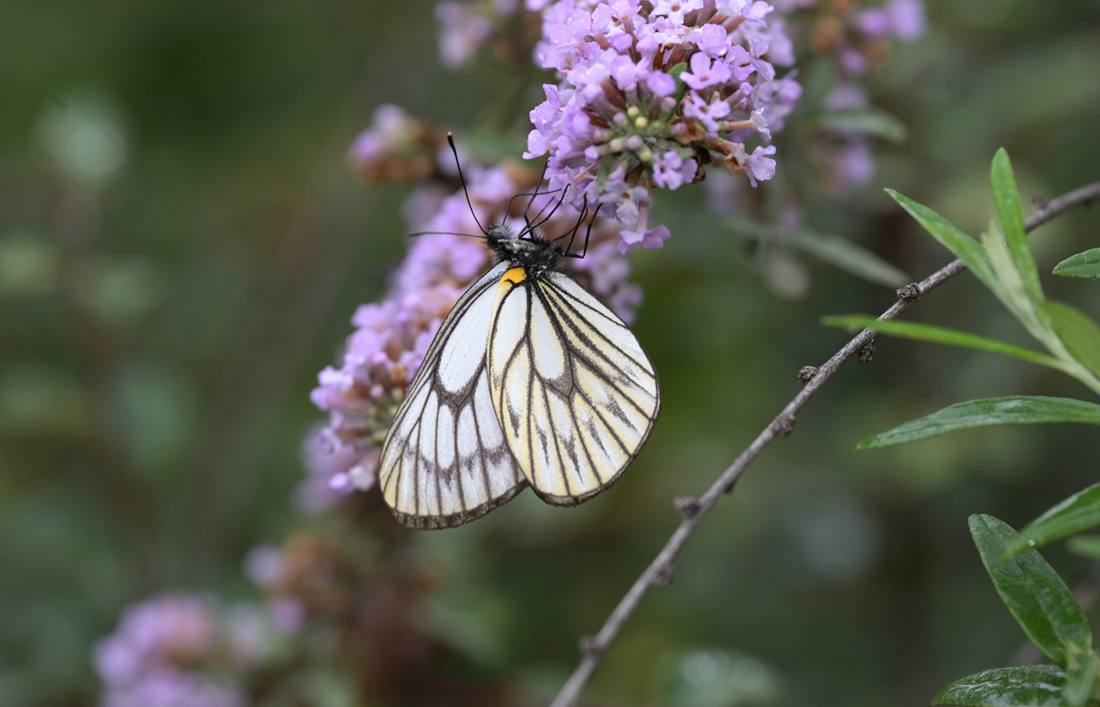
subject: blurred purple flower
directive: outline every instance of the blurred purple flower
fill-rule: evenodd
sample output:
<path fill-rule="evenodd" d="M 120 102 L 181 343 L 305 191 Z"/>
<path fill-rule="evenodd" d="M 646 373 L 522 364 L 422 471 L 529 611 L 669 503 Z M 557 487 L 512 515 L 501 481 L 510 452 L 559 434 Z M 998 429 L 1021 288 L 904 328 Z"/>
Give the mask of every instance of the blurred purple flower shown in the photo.
<path fill-rule="evenodd" d="M 207 678 L 183 671 L 160 667 L 130 684 L 110 688 L 101 698 L 99 707 L 245 707 L 247 701 L 239 690 L 221 685 Z"/>
<path fill-rule="evenodd" d="M 826 186 L 835 191 L 843 192 L 867 183 L 873 177 L 875 170 L 874 156 L 870 139 L 862 134 L 853 133 L 845 136 L 839 136 L 835 142 L 817 148 L 814 157 L 823 173 Z"/>
<path fill-rule="evenodd" d="M 104 707 L 235 707 L 246 704 L 242 693 L 234 681 L 234 676 L 259 664 L 267 654 L 270 641 L 267 623 L 257 609 L 248 607 L 227 611 L 207 597 L 187 594 L 167 594 L 134 604 L 124 612 L 115 631 L 96 645 L 92 661 L 105 687 L 100 702 Z"/>
<path fill-rule="evenodd" d="M 544 86 L 545 100 L 530 113 L 533 130 L 529 133 L 527 159 L 548 154 L 547 176 L 552 189 L 572 189 L 573 201 L 608 204 L 623 226 L 620 248 L 659 247 L 669 231 L 647 224 L 652 187 L 674 189 L 698 179 L 699 156 L 710 155 L 735 174 L 744 174 L 752 185 L 774 175 L 774 160 L 757 151 L 779 130 L 801 92 L 791 75 L 777 79 L 775 66 L 793 62 L 792 47 L 781 20 L 772 17 L 768 3 L 743 0 L 613 0 L 559 0 L 544 7 L 543 38 L 535 50 L 538 64 L 558 71 L 559 83 Z"/>
<path fill-rule="evenodd" d="M 269 590 L 277 584 L 285 570 L 285 563 L 282 550 L 278 547 L 265 545 L 256 547 L 249 551 L 245 558 L 244 563 L 245 572 L 249 579 L 260 589 Z"/>
<path fill-rule="evenodd" d="M 411 116 L 399 107 L 387 104 L 377 108 L 374 114 L 372 124 L 359 134 L 347 151 L 346 159 L 351 168 L 367 181 L 375 182 L 394 181 L 412 181 L 428 178 L 434 171 L 434 158 L 439 139 L 425 122 Z"/>
<path fill-rule="evenodd" d="M 440 31 L 439 47 L 441 60 L 446 67 L 455 68 L 465 65 L 470 61 L 480 45 L 488 38 L 493 28 L 492 21 L 473 4 L 447 0 L 438 3 L 435 9 L 435 15 Z"/>
<path fill-rule="evenodd" d="M 906 42 L 917 40 L 924 32 L 926 27 L 926 17 L 922 0 L 891 0 L 885 6 L 866 10 L 860 13 L 857 20 L 857 26 L 862 33 L 871 38 L 880 38 L 893 37 Z"/>
<path fill-rule="evenodd" d="M 115 633 L 100 642 L 95 649 L 95 664 L 102 678 L 109 683 L 130 682 L 151 667 L 159 665 L 185 665 L 197 662 L 210 652 L 216 640 L 217 620 L 207 599 L 190 595 L 166 595 L 137 604 L 126 610 Z"/>
<path fill-rule="evenodd" d="M 376 160 L 395 148 L 411 140 L 413 136 L 412 126 L 413 122 L 403 109 L 395 105 L 385 104 L 376 109 L 373 124 L 356 138 L 349 150 L 349 157 L 356 162 L 366 162 Z"/>
<path fill-rule="evenodd" d="M 825 131 L 826 140 L 813 147 L 812 157 L 822 175 L 825 186 L 833 191 L 844 192 L 867 183 L 874 175 L 875 165 L 872 141 L 866 134 L 853 130 L 832 129 Z M 824 108 L 831 111 L 850 111 L 868 108 L 869 101 L 864 89 L 850 80 L 833 88 L 823 99 Z"/>
<path fill-rule="evenodd" d="M 454 0 L 443 0 L 436 5 L 435 16 L 440 31 L 439 50 L 442 63 L 448 68 L 455 69 L 467 65 L 473 57 L 501 27 L 504 20 L 513 15 L 519 10 L 521 0 L 478 0 L 470 2 L 461 2 Z"/>

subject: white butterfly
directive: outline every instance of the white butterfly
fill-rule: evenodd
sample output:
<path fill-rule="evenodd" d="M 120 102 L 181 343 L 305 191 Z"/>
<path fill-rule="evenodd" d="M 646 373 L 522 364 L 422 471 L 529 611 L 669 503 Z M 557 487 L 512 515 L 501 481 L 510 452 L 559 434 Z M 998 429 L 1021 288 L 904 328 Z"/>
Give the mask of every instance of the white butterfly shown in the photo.
<path fill-rule="evenodd" d="M 531 225 L 516 239 L 499 225 L 486 231 L 486 241 L 500 261 L 463 294 L 441 325 L 393 421 L 381 453 L 378 481 L 385 500 L 403 524 L 421 529 L 461 525 L 501 505 L 529 484 L 546 503 L 574 506 L 610 487 L 634 458 L 648 436 L 659 409 L 659 391 L 654 369 L 625 322 L 557 268 L 565 257 L 579 257 L 538 236 Z"/>

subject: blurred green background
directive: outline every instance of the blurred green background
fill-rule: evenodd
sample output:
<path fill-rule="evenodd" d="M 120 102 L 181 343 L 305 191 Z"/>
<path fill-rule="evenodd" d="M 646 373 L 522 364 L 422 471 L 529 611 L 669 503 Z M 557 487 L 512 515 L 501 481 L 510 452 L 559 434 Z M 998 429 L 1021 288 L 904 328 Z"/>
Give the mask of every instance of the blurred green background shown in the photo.
<path fill-rule="evenodd" d="M 161 590 L 196 590 L 246 602 L 257 597 L 241 566 L 250 547 L 280 542 L 303 522 L 290 498 L 303 473 L 299 441 L 322 416 L 307 399 L 318 371 L 334 359 L 356 305 L 379 296 L 406 243 L 400 207 L 407 188 L 363 185 L 344 167 L 343 152 L 379 103 L 389 102 L 459 131 L 501 121 L 520 137 L 539 82 L 486 59 L 457 74 L 440 69 L 430 3 L 84 3 L 65 0 L 0 6 L 0 317 L 0 705 L 92 704 L 98 687 L 89 656 L 94 640 L 112 630 L 123 606 Z M 988 511 L 1017 526 L 1097 477 L 1100 437 L 1086 427 L 1005 428 L 950 436 L 909 447 L 856 454 L 857 439 L 961 399 L 1012 393 L 1085 394 L 1047 370 L 985 355 L 880 339 L 873 363 L 848 365 L 800 416 L 795 433 L 768 450 L 690 541 L 669 588 L 655 591 L 612 650 L 589 692 L 594 705 L 923 704 L 951 678 L 1007 662 L 1024 638 L 994 594 L 966 532 L 967 514 Z M 400 542 L 441 577 L 421 608 L 422 619 L 462 648 L 467 679 L 506 679 L 531 699 L 548 696 L 573 666 L 578 636 L 593 632 L 678 522 L 670 499 L 700 492 L 796 391 L 798 367 L 823 361 L 845 338 L 817 323 L 824 314 L 880 311 L 894 299 L 890 291 L 809 262 L 812 285 L 801 299 L 779 299 L 743 261 L 744 244 L 705 208 L 702 188 L 657 195 L 658 216 L 675 234 L 662 251 L 639 253 L 634 261 L 646 298 L 635 329 L 662 376 L 663 414 L 643 455 L 616 489 L 573 511 L 543 506 L 528 493 L 473 525 Z M 872 85 L 877 102 L 909 125 L 909 141 L 880 150 L 877 176 L 861 191 L 805 203 L 807 227 L 848 236 L 916 277 L 942 265 L 947 256 L 880 192 L 895 187 L 976 232 L 989 218 L 986 167 L 997 145 L 1010 151 L 1024 194 L 1051 196 L 1100 177 L 1100 6 L 1094 1 L 929 1 L 930 31 L 920 42 L 897 50 Z M 1017 325 L 973 279 L 964 275 L 914 307 L 911 317 L 1027 343 Z M 1044 228 L 1036 243 L 1041 268 L 1098 242 L 1100 213 L 1080 210 Z M 1050 294 L 1100 316 L 1094 285 L 1046 279 Z M 1065 577 L 1081 571 L 1083 563 L 1055 547 L 1046 553 Z"/>

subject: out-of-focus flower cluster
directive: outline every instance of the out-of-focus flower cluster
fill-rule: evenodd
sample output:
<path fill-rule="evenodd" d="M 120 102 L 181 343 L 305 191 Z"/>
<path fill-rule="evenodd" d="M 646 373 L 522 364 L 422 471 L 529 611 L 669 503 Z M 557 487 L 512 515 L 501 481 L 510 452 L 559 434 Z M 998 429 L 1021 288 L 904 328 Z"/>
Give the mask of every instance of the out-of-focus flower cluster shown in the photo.
<path fill-rule="evenodd" d="M 743 0 L 614 0 L 558 0 L 544 9 L 543 38 L 535 50 L 537 64 L 558 72 L 559 83 L 544 85 L 546 100 L 532 111 L 527 157 L 548 156 L 548 177 L 551 187 L 574 189 L 575 198 L 608 205 L 622 226 L 621 247 L 624 251 L 638 245 L 655 249 L 669 234 L 667 227 L 650 227 L 651 187 L 673 190 L 702 178 L 701 166 L 714 160 L 736 175 L 743 175 L 754 186 L 775 176 L 775 148 L 771 143 L 773 131 L 779 131 L 802 91 L 791 74 L 779 78 L 776 66 L 789 67 L 795 60 L 784 25 L 766 2 Z"/>
<path fill-rule="evenodd" d="M 823 113 L 854 113 L 871 109 L 871 101 L 861 81 L 884 61 L 893 41 L 910 42 L 920 37 L 926 29 L 926 19 L 922 0 L 888 0 L 883 4 L 870 5 L 850 0 L 819 3 L 815 0 L 787 0 L 791 11 L 808 10 L 794 15 L 793 23 L 805 34 L 809 53 L 831 59 L 838 81 L 825 96 L 821 108 Z M 834 128 L 822 131 L 821 139 L 815 142 L 811 155 L 826 187 L 835 191 L 841 191 L 867 183 L 874 174 L 874 145 L 871 136 L 857 128 Z"/>
<path fill-rule="evenodd" d="M 156 597 L 133 606 L 124 613 L 116 630 L 97 644 L 94 657 L 95 667 L 104 685 L 100 707 L 242 707 L 248 703 L 240 676 L 260 665 L 267 656 L 271 643 L 269 625 L 261 613 L 253 608 L 227 609 L 211 598 L 189 594 L 169 594 Z"/>
<path fill-rule="evenodd" d="M 298 532 L 279 547 L 256 547 L 245 559 L 245 569 L 264 601 L 231 608 L 210 596 L 185 593 L 161 594 L 126 608 L 115 631 L 98 642 L 92 659 L 103 685 L 99 707 L 249 707 L 272 704 L 446 704 L 461 707 L 495 707 L 517 703 L 507 685 L 489 679 L 476 685 L 456 684 L 440 668 L 462 658 L 424 620 L 423 598 L 437 578 L 410 557 L 379 554 L 378 545 L 320 533 Z"/>
<path fill-rule="evenodd" d="M 537 33 L 537 22 L 531 22 L 531 17 L 521 11 L 521 0 L 475 0 L 471 1 L 443 0 L 436 5 L 435 15 L 439 28 L 439 46 L 440 58 L 444 66 L 454 69 L 466 66 L 479 51 L 487 47 L 494 56 L 503 62 L 513 62 L 524 59 Z"/>
<path fill-rule="evenodd" d="M 349 641 L 375 644 L 361 649 L 382 653 L 388 644 L 392 650 L 390 657 L 399 652 L 394 640 L 417 644 L 415 648 L 406 647 L 410 653 L 423 654 L 429 641 L 423 633 L 400 625 L 411 620 L 410 613 L 418 598 L 430 584 L 430 578 L 411 569 L 407 575 L 375 561 L 371 553 L 357 552 L 325 535 L 302 532 L 291 537 L 280 547 L 265 546 L 253 549 L 245 559 L 245 572 L 266 597 L 268 609 L 276 626 L 288 634 L 323 626 Z M 361 665 L 364 670 L 380 670 L 387 657 L 379 655 Z M 371 631 L 360 631 L 363 626 L 373 627 Z"/>
<path fill-rule="evenodd" d="M 788 13 L 809 10 L 804 16 L 798 15 L 800 24 L 808 36 L 810 50 L 814 53 L 833 56 L 842 75 L 846 77 L 862 76 L 880 64 L 887 54 L 891 40 L 910 42 L 920 37 L 926 29 L 926 19 L 922 0 L 889 0 L 873 3 L 845 0 L 819 3 L 815 0 L 776 0 L 775 5 Z"/>
<path fill-rule="evenodd" d="M 444 145 L 443 134 L 422 120 L 413 117 L 398 106 L 387 104 L 376 108 L 372 122 L 355 140 L 347 151 L 346 159 L 351 168 L 368 182 L 422 181 L 436 176 L 437 155 Z"/>
<path fill-rule="evenodd" d="M 281 547 L 263 547 L 253 550 L 246 559 L 246 571 L 265 596 L 275 624 L 297 641 L 300 662 L 336 667 L 351 675 L 362 699 L 355 704 L 439 704 L 486 707 L 515 704 L 506 687 L 489 679 L 476 685 L 454 685 L 439 667 L 455 659 L 454 650 L 443 643 L 426 622 L 422 601 L 437 577 L 406 557 L 388 559 L 369 545 L 322 534 L 301 532 L 288 539 Z"/>
<path fill-rule="evenodd" d="M 452 234 L 478 235 L 480 231 L 461 190 L 437 201 L 427 192 L 413 195 L 413 230 L 433 232 L 416 239 L 395 274 L 390 291 L 384 299 L 360 306 L 351 319 L 355 330 L 346 342 L 339 364 L 324 369 L 311 396 L 315 405 L 329 415 L 328 423 L 315 430 L 305 442 L 304 457 L 310 473 L 299 492 L 300 506 L 311 513 L 328 508 L 352 490 L 372 487 L 381 448 L 390 423 L 440 323 L 463 291 L 489 267 L 493 257 L 482 240 Z M 517 164 L 488 167 L 470 163 L 466 168 L 470 198 L 480 224 L 505 223 L 517 234 L 524 225 L 523 212 L 550 214 L 562 193 L 541 193 L 533 199 L 511 197 L 535 189 L 537 178 L 532 170 Z M 616 248 L 616 230 L 603 222 L 595 223 L 586 257 L 567 264 L 575 278 L 629 321 L 641 300 L 640 289 L 628 282 L 630 266 Z M 552 238 L 572 231 L 581 215 L 565 203 L 540 227 L 538 232 Z M 582 246 L 588 221 L 580 227 L 575 247 Z"/>

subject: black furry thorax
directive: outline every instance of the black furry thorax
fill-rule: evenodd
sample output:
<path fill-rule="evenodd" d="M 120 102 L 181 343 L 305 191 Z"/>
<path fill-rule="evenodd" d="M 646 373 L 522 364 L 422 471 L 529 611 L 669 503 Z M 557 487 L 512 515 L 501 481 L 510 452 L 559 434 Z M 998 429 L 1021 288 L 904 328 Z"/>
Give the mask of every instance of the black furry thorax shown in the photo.
<path fill-rule="evenodd" d="M 533 233 L 528 232 L 527 237 L 517 238 L 502 225 L 494 225 L 489 227 L 486 239 L 487 245 L 497 255 L 497 262 L 507 262 L 524 269 L 529 277 L 536 278 L 556 269 L 564 253 L 561 248 Z"/>

